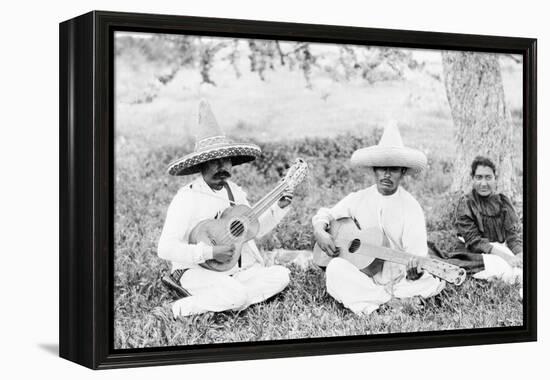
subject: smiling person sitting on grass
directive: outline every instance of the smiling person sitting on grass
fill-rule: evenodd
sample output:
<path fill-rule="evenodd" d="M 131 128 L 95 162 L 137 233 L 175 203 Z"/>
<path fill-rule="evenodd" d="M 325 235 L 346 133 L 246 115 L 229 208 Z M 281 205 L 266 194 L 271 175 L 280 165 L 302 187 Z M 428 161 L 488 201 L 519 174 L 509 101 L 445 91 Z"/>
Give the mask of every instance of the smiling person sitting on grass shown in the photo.
<path fill-rule="evenodd" d="M 419 269 L 417 258 L 412 258 L 406 266 L 377 259 L 361 271 L 348 261 L 338 257 L 338 250 L 335 245 L 334 238 L 327 231 L 332 221 L 342 218 L 353 218 L 363 230 L 376 228 L 381 231 L 389 247 L 425 258 L 428 253 L 426 228 L 424 214 L 417 200 L 400 185 L 405 174 L 409 171 L 419 171 L 426 168 L 427 158 L 422 152 L 404 146 L 397 128 L 394 124 L 389 124 L 386 128 L 378 145 L 360 149 L 351 156 L 352 164 L 370 168 L 374 174 L 376 184 L 348 195 L 331 208 L 321 208 L 312 219 L 315 238 L 320 248 L 333 258 L 326 267 L 326 280 L 327 292 L 338 301 L 357 314 L 369 314 L 394 297 L 405 298 L 416 296 L 430 297 L 439 293 L 445 286 L 444 282 Z"/>
<path fill-rule="evenodd" d="M 486 280 L 499 279 L 509 283 L 522 282 L 523 250 L 523 241 L 520 233 L 518 216 L 510 200 L 506 195 L 496 192 L 496 166 L 489 158 L 478 156 L 473 161 L 471 165 L 472 190 L 460 198 L 456 211 L 456 228 L 460 243 L 456 252 L 448 254 L 448 261 L 464 268 L 477 279 L 482 279 Z"/>
<path fill-rule="evenodd" d="M 289 269 L 279 265 L 265 266 L 261 255 L 254 241 L 250 240 L 243 245 L 238 264 L 225 271 L 215 271 L 203 266 L 205 262 L 213 259 L 222 263 L 230 262 L 235 250 L 235 245 L 209 245 L 202 242 L 195 244 L 189 242 L 190 233 L 199 222 L 219 217 L 224 210 L 233 205 L 243 204 L 249 206 L 246 193 L 230 179 L 233 166 L 252 161 L 261 154 L 260 148 L 254 144 L 236 143 L 226 138 L 221 131 L 208 104 L 203 99 L 199 106 L 199 134 L 195 147 L 195 151 L 171 163 L 168 170 L 169 174 L 179 176 L 201 173 L 196 179 L 179 190 L 169 205 L 163 229 L 158 244 L 158 256 L 171 262 L 172 273 L 162 278 L 163 283 L 177 293 L 181 298 L 172 305 L 173 316 L 187 316 L 209 312 L 219 312 L 227 310 L 241 310 L 251 305 L 265 300 L 282 291 L 289 284 Z M 259 217 L 259 231 L 256 236 L 259 237 L 269 232 L 288 212 L 293 193 L 286 191 L 279 200 Z"/>

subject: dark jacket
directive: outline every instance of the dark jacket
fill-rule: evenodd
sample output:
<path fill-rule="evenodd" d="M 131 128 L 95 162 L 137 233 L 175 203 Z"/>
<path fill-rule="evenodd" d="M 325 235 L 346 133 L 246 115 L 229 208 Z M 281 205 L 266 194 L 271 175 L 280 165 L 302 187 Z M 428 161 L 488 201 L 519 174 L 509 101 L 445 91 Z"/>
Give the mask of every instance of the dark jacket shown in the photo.
<path fill-rule="evenodd" d="M 490 242 L 506 243 L 509 249 L 515 254 L 523 251 L 523 244 L 520 232 L 519 218 L 509 198 L 502 194 L 494 194 L 487 197 L 480 197 L 475 190 L 471 192 L 462 196 L 457 207 L 456 216 L 456 226 L 458 235 L 464 239 L 466 247 L 469 251 L 476 253 L 490 253 L 492 248 Z"/>

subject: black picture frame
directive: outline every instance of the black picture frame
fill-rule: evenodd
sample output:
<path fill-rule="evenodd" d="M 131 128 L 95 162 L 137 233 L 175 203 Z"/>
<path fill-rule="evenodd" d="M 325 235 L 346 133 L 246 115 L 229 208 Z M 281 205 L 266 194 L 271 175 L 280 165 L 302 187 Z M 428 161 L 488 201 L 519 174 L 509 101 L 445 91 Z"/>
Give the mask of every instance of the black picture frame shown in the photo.
<path fill-rule="evenodd" d="M 60 356 L 90 368 L 97 369 L 314 355 L 534 341 L 537 336 L 537 245 L 537 217 L 536 114 L 537 82 L 536 39 L 394 30 L 227 19 L 94 11 L 60 23 L 60 279 Z M 114 141 L 113 36 L 115 31 L 151 32 L 348 44 L 474 51 L 521 54 L 523 58 L 523 182 L 524 227 L 524 324 L 520 327 L 493 328 L 381 335 L 220 344 L 123 350 L 113 349 L 113 321 Z"/>

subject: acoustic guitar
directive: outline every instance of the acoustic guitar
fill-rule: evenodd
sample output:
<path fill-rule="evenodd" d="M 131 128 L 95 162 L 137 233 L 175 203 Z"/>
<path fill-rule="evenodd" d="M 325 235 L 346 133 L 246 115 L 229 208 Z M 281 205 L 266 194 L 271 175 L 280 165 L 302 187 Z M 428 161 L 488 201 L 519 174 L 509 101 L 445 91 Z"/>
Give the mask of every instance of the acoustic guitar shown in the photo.
<path fill-rule="evenodd" d="M 354 265 L 360 270 L 365 268 L 373 262 L 376 258 L 404 265 L 408 263 L 411 258 L 416 258 L 422 269 L 450 283 L 457 285 L 461 285 L 464 281 L 466 277 L 466 271 L 462 268 L 431 257 L 421 257 L 382 246 L 384 242 L 384 237 L 379 228 L 369 228 L 362 231 L 356 222 L 351 218 L 344 218 L 333 221 L 329 227 L 329 232 L 334 239 L 335 244 L 339 251 L 338 257 L 345 259 Z M 326 254 L 316 243 L 313 252 L 313 262 L 317 265 L 325 268 L 333 257 Z"/>
<path fill-rule="evenodd" d="M 241 254 L 243 244 L 256 237 L 260 227 L 258 219 L 274 202 L 278 201 L 283 193 L 288 190 L 293 190 L 306 176 L 308 167 L 306 162 L 301 159 L 297 159 L 295 164 L 289 168 L 283 180 L 271 191 L 251 207 L 244 205 L 237 205 L 228 208 L 223 211 L 219 218 L 205 220 L 196 225 L 194 229 L 190 232 L 189 243 L 196 244 L 200 241 L 212 246 L 221 245 L 234 245 L 235 249 L 231 260 L 226 262 L 222 262 L 212 259 L 205 262 L 200 265 L 208 269 L 216 271 L 226 271 L 232 268 L 236 265 Z"/>

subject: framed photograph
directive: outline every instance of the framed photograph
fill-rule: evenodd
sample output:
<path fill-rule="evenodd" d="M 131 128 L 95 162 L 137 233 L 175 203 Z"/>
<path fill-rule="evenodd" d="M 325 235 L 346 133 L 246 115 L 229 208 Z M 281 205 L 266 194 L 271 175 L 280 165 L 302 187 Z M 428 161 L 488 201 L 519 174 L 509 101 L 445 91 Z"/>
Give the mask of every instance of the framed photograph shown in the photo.
<path fill-rule="evenodd" d="M 537 202 L 536 139 L 536 39 L 271 22 L 94 11 L 60 24 L 60 356 L 94 369 L 532 341 L 536 339 Z"/>

